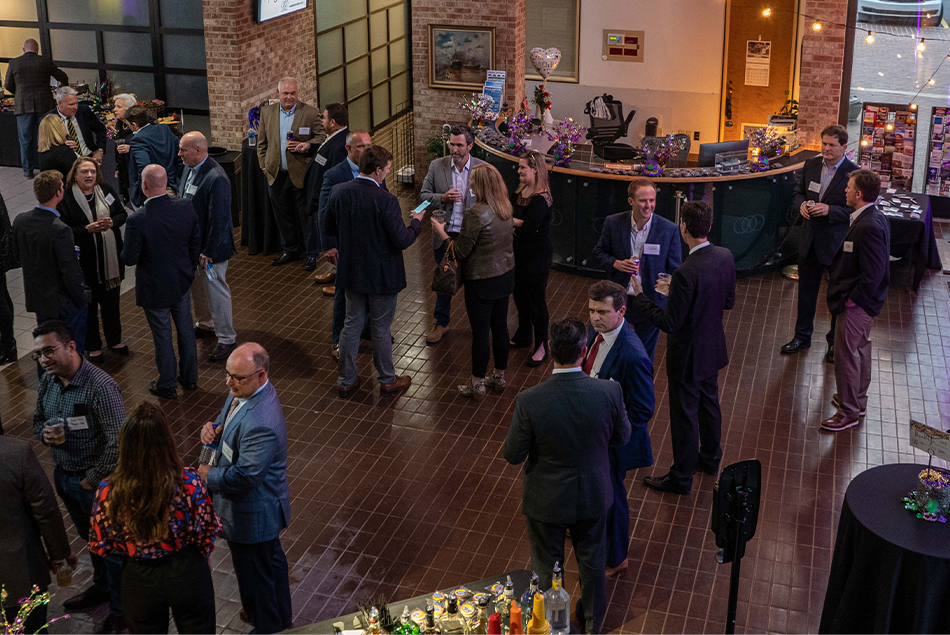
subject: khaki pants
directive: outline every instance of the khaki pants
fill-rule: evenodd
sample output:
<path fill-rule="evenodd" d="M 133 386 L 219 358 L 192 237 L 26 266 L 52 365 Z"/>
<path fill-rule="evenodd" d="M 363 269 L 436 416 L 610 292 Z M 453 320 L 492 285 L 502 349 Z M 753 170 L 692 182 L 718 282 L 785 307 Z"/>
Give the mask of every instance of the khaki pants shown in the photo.
<path fill-rule="evenodd" d="M 867 393 L 871 378 L 871 345 L 870 332 L 874 319 L 858 306 L 848 306 L 843 313 L 837 316 L 834 339 L 835 364 L 834 362 L 837 391 L 840 401 L 840 411 L 849 418 L 857 418 L 860 411 L 867 409 Z"/>

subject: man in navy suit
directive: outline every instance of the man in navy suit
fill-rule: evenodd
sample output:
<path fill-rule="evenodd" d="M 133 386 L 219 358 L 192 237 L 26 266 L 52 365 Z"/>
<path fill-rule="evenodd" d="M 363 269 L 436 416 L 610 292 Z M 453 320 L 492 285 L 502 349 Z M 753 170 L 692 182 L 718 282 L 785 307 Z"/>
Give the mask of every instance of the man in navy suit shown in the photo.
<path fill-rule="evenodd" d="M 236 335 L 233 325 L 231 293 L 226 280 L 228 261 L 235 254 L 231 205 L 231 184 L 222 167 L 208 155 L 208 141 L 201 132 L 189 132 L 180 139 L 179 154 L 186 167 L 180 183 L 179 197 L 191 201 L 196 211 L 201 232 L 201 248 L 196 283 L 191 290 L 196 319 L 195 334 L 199 336 L 213 333 L 217 335 L 217 344 L 208 359 L 213 362 L 225 360 L 235 347 Z"/>
<path fill-rule="evenodd" d="M 56 114 L 63 122 L 67 132 L 66 144 L 79 156 L 90 156 L 100 164 L 106 146 L 107 134 L 105 126 L 88 106 L 79 104 L 77 91 L 69 86 L 62 86 L 55 91 L 56 107 L 49 114 Z"/>
<path fill-rule="evenodd" d="M 607 518 L 607 574 L 611 575 L 627 568 L 627 556 L 629 545 L 629 503 L 624 480 L 627 471 L 653 465 L 653 458 L 647 423 L 654 416 L 655 398 L 652 362 L 632 327 L 625 319 L 627 296 L 625 287 L 610 281 L 600 281 L 591 286 L 588 293 L 591 328 L 588 338 L 588 351 L 583 367 L 584 372 L 595 378 L 615 381 L 622 386 L 624 404 L 632 430 L 629 441 L 622 446 L 610 448 L 611 477 L 613 485 L 613 503 Z"/>
<path fill-rule="evenodd" d="M 348 134 L 348 110 L 343 104 L 334 103 L 327 105 L 322 115 L 322 122 L 328 136 L 317 149 L 307 175 L 307 188 L 312 194 L 311 206 L 308 210 L 306 246 L 307 256 L 304 267 L 308 271 L 316 270 L 318 253 L 329 248 L 325 245 L 328 237 L 322 231 L 323 214 L 326 204 L 323 200 L 323 185 L 326 172 L 342 162 L 347 157 L 346 142 Z M 336 269 L 334 264 L 332 271 L 326 274 L 315 274 L 314 281 L 319 284 L 331 284 L 335 281 Z M 324 295 L 333 296 L 332 292 L 328 293 L 324 289 Z"/>
<path fill-rule="evenodd" d="M 821 156 L 806 160 L 796 188 L 793 204 L 803 218 L 803 233 L 799 248 L 797 321 L 793 339 L 782 346 L 781 354 L 792 354 L 810 348 L 814 317 L 823 273 L 829 269 L 836 254 L 840 249 L 848 229 L 849 216 L 854 211 L 847 203 L 845 192 L 849 174 L 858 168 L 844 156 L 848 140 L 848 131 L 841 125 L 829 125 L 821 132 L 822 152 Z M 832 315 L 831 327 L 826 337 L 828 346 L 825 361 L 832 364 L 834 360 L 835 315 Z"/>
<path fill-rule="evenodd" d="M 198 471 L 213 497 L 215 511 L 222 523 L 224 537 L 228 542 L 243 608 L 256 633 L 272 633 L 293 627 L 288 563 L 279 538 L 280 532 L 288 526 L 291 517 L 287 472 L 287 436 L 286 423 L 275 388 L 269 382 L 269 356 L 263 347 L 255 343 L 247 343 L 235 348 L 226 362 L 226 381 L 230 393 L 216 420 L 203 425 L 200 436 L 203 444 L 216 446 L 213 465 L 200 465 Z"/>
<path fill-rule="evenodd" d="M 593 251 L 594 261 L 604 269 L 610 279 L 626 288 L 628 295 L 633 295 L 632 280 L 645 281 L 642 288 L 648 299 L 662 309 L 666 306 L 666 297 L 654 291 L 653 283 L 661 273 L 672 274 L 681 263 L 682 251 L 679 233 L 674 223 L 654 214 L 656 199 L 656 186 L 648 179 L 634 179 L 628 187 L 628 200 L 632 211 L 614 214 L 607 217 L 599 240 Z M 660 331 L 634 303 L 628 300 L 626 318 L 634 328 L 652 363 Z"/>
<path fill-rule="evenodd" d="M 195 335 L 191 320 L 190 291 L 198 264 L 201 244 L 201 231 L 196 213 L 190 201 L 169 198 L 166 194 L 167 182 L 164 169 L 158 165 L 149 165 L 143 170 L 141 184 L 146 200 L 141 208 L 129 216 L 126 225 L 125 241 L 121 256 L 127 266 L 136 265 L 136 303 L 144 309 L 153 337 L 159 380 L 150 383 L 149 390 L 154 395 L 168 399 L 176 398 L 178 382 L 187 390 L 196 390 L 198 377 Z M 178 378 L 175 372 L 176 361 L 172 338 L 172 321 L 175 322 L 180 360 Z"/>
<path fill-rule="evenodd" d="M 135 105 L 126 111 L 125 118 L 133 135 L 129 143 L 129 169 L 130 197 L 135 206 L 141 206 L 147 196 L 141 186 L 142 172 L 146 165 L 156 164 L 164 168 L 167 176 L 168 194 L 175 196 L 178 190 L 179 178 L 183 170 L 183 164 L 179 154 L 179 140 L 166 125 L 152 123 L 151 117 L 143 107 Z"/>

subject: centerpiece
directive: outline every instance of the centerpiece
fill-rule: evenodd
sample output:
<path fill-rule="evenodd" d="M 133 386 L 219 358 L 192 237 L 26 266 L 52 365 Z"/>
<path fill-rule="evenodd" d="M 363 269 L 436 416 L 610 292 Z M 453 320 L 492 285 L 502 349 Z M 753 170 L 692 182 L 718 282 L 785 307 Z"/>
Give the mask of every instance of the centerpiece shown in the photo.
<path fill-rule="evenodd" d="M 542 78 L 542 83 L 535 88 L 534 98 L 536 118 L 539 129 L 552 126 L 554 121 L 550 111 L 551 107 L 550 95 L 546 89 L 546 81 L 556 68 L 561 58 L 561 51 L 556 48 L 543 49 L 535 46 L 530 53 L 531 63 Z"/>
<path fill-rule="evenodd" d="M 651 138 L 644 141 L 641 146 L 640 151 L 644 157 L 644 162 L 642 170 L 644 175 L 656 177 L 662 176 L 664 168 L 669 159 L 678 152 L 686 149 L 686 139 L 678 138 L 674 135 L 666 135 L 668 136 Z"/>
<path fill-rule="evenodd" d="M 556 166 L 565 166 L 569 164 L 577 143 L 583 139 L 586 132 L 586 127 L 574 121 L 569 117 L 558 123 L 552 132 L 547 133 L 549 138 L 553 143 L 548 153 L 554 158 Z"/>

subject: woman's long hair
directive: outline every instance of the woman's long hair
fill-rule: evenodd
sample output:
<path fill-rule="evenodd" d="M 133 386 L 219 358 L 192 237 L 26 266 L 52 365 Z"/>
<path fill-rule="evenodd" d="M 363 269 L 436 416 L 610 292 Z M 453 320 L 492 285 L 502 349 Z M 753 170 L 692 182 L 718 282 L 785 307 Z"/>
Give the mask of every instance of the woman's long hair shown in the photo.
<path fill-rule="evenodd" d="M 500 172 L 492 165 L 485 163 L 473 167 L 470 174 L 470 182 L 471 188 L 477 202 L 485 203 L 491 208 L 500 220 L 510 220 L 514 214 L 508 196 L 508 192 Z"/>
<path fill-rule="evenodd" d="M 45 152 L 56 146 L 63 145 L 66 143 L 66 137 L 64 125 L 60 117 L 55 114 L 50 114 L 43 118 L 40 123 L 38 129 L 38 152 Z"/>
<path fill-rule="evenodd" d="M 117 467 L 108 480 L 110 488 L 107 514 L 112 522 L 125 528 L 135 542 L 145 544 L 161 541 L 169 534 L 169 505 L 177 490 L 183 487 L 183 465 L 163 410 L 155 403 L 143 401 L 128 414 L 119 431 L 119 454 Z"/>
<path fill-rule="evenodd" d="M 529 150 L 520 155 L 520 160 L 524 160 L 529 168 L 535 170 L 536 175 L 535 179 L 534 194 L 538 194 L 550 192 L 549 186 L 548 169 L 543 154 L 533 150 Z M 525 184 L 519 183 L 516 193 L 520 193 L 525 189 Z"/>

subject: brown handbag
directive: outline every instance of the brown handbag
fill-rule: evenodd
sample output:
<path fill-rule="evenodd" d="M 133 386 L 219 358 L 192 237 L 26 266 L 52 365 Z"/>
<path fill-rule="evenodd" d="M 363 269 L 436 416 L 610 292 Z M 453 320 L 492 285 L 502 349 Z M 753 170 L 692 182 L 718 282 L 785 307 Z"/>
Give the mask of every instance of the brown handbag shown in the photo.
<path fill-rule="evenodd" d="M 451 241 L 447 249 L 445 254 L 435 270 L 431 287 L 435 292 L 454 296 L 462 286 L 461 272 L 458 260 L 455 254 L 455 241 Z"/>

